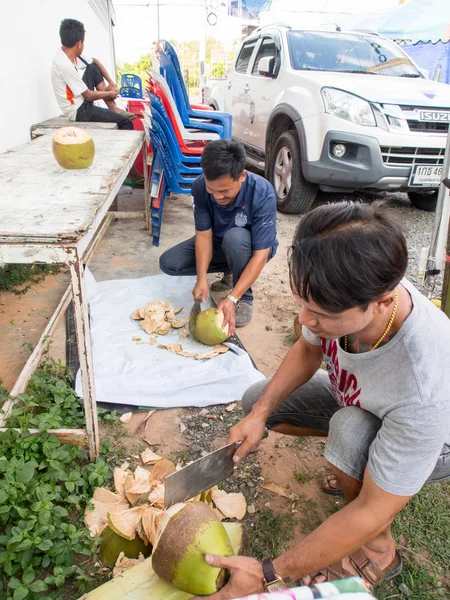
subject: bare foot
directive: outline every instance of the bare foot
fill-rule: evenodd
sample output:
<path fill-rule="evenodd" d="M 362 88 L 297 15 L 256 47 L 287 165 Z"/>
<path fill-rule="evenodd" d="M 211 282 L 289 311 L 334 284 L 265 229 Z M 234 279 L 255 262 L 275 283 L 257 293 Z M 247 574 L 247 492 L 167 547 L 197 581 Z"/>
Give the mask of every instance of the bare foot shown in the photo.
<path fill-rule="evenodd" d="M 384 571 L 391 563 L 395 557 L 395 543 L 389 549 L 384 552 L 381 552 L 372 550 L 366 546 L 360 547 L 369 560 L 380 569 Z M 326 581 L 326 577 L 321 574 L 318 573 L 302 577 L 302 583 L 307 586 L 324 582 Z M 353 566 L 348 556 L 345 556 L 341 562 L 342 568 L 352 576 L 361 576 Z"/>
<path fill-rule="evenodd" d="M 331 472 L 324 477 L 324 487 L 328 487 L 330 490 L 334 490 L 335 491 L 340 490 L 340 488 L 338 480 L 336 476 Z"/>

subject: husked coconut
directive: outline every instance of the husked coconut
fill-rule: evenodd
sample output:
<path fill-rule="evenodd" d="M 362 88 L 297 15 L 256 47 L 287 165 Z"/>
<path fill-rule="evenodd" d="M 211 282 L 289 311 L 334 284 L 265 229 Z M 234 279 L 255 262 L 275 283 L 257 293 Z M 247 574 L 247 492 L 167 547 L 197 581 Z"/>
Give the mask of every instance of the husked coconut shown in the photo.
<path fill-rule="evenodd" d="M 222 311 L 219 311 L 215 308 L 208 308 L 198 314 L 195 323 L 195 337 L 201 342 L 207 345 L 214 346 L 223 342 L 229 337 L 228 324 L 223 328 L 224 315 Z"/>
<path fill-rule="evenodd" d="M 214 512 L 212 508 L 201 502 L 193 502 L 187 504 L 170 519 L 162 533 L 152 555 L 152 565 L 155 572 L 160 578 L 172 584 L 178 589 L 197 596 L 207 596 L 215 593 L 224 585 L 227 579 L 227 571 L 207 564 L 204 559 L 206 553 L 222 556 L 229 556 L 233 555 L 233 549 L 225 528 Z"/>
<path fill-rule="evenodd" d="M 91 136 L 86 130 L 73 126 L 69 126 L 58 129 L 53 135 L 52 140 L 52 150 L 55 158 L 59 165 L 65 169 L 84 169 L 90 167 L 93 162 L 95 154 L 95 147 L 94 142 Z"/>

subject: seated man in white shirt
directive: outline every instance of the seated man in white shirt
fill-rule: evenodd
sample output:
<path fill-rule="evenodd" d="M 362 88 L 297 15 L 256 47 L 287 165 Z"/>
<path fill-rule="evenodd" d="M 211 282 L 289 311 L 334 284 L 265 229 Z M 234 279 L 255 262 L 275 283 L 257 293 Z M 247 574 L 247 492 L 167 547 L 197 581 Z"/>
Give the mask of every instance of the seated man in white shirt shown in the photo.
<path fill-rule="evenodd" d="M 103 65 L 95 57 L 90 61 L 82 57 L 84 47 L 85 29 L 82 23 L 73 19 L 66 19 L 61 22 L 60 35 L 62 47 L 58 49 L 54 58 L 51 71 L 52 84 L 57 101 L 64 115 L 72 121 L 111 122 L 117 123 L 119 129 L 134 129 L 131 119 L 126 116 L 126 112 L 118 108 L 114 101 L 119 95 L 119 90 Z M 94 105 L 95 100 L 104 100 L 109 108 L 102 108 Z"/>

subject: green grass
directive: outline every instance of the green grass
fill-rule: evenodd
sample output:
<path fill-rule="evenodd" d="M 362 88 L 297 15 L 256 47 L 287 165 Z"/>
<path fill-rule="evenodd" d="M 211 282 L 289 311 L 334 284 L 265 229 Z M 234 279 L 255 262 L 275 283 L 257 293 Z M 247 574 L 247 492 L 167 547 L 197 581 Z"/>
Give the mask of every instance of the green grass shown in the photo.
<path fill-rule="evenodd" d="M 45 279 L 46 275 L 59 273 L 61 269 L 61 265 L 57 264 L 53 265 L 41 264 L 8 264 L 0 268 L 0 291 L 7 291 L 19 295 L 25 294 L 31 288 L 31 284 L 39 282 Z"/>
<path fill-rule="evenodd" d="M 376 596 L 379 600 L 401 599 L 406 600 L 441 600 L 450 598 L 450 502 L 450 482 L 425 486 L 408 504 L 395 519 L 393 526 L 394 537 L 399 541 L 399 549 L 404 561 L 404 567 L 401 575 L 391 582 L 384 584 L 377 589 Z M 397 589 L 400 583 L 405 584 L 412 593 L 409 597 Z"/>
<path fill-rule="evenodd" d="M 297 480 L 298 481 L 302 483 L 306 483 L 314 479 L 315 475 L 314 473 L 303 473 L 296 471 L 295 476 Z"/>
<path fill-rule="evenodd" d="M 253 525 L 247 528 L 250 542 L 251 556 L 259 560 L 269 556 L 276 556 L 283 552 L 287 547 L 292 536 L 295 520 L 293 514 L 275 515 L 269 511 L 265 511 L 255 514 L 252 518 Z"/>

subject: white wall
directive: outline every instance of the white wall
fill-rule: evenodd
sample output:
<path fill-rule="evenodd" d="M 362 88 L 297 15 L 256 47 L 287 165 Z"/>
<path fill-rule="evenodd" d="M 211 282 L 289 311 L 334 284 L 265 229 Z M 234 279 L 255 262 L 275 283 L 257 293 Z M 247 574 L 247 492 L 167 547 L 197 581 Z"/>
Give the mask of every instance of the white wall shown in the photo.
<path fill-rule="evenodd" d="M 33 124 L 62 114 L 53 94 L 50 76 L 51 65 L 56 49 L 60 46 L 59 31 L 60 21 L 65 18 L 74 18 L 84 23 L 86 31 L 85 46 L 85 53 L 100 60 L 114 78 L 113 53 L 110 33 L 92 7 L 93 4 L 104 6 L 106 16 L 106 0 L 0 0 L 0 153 L 30 139 L 30 128 Z"/>

